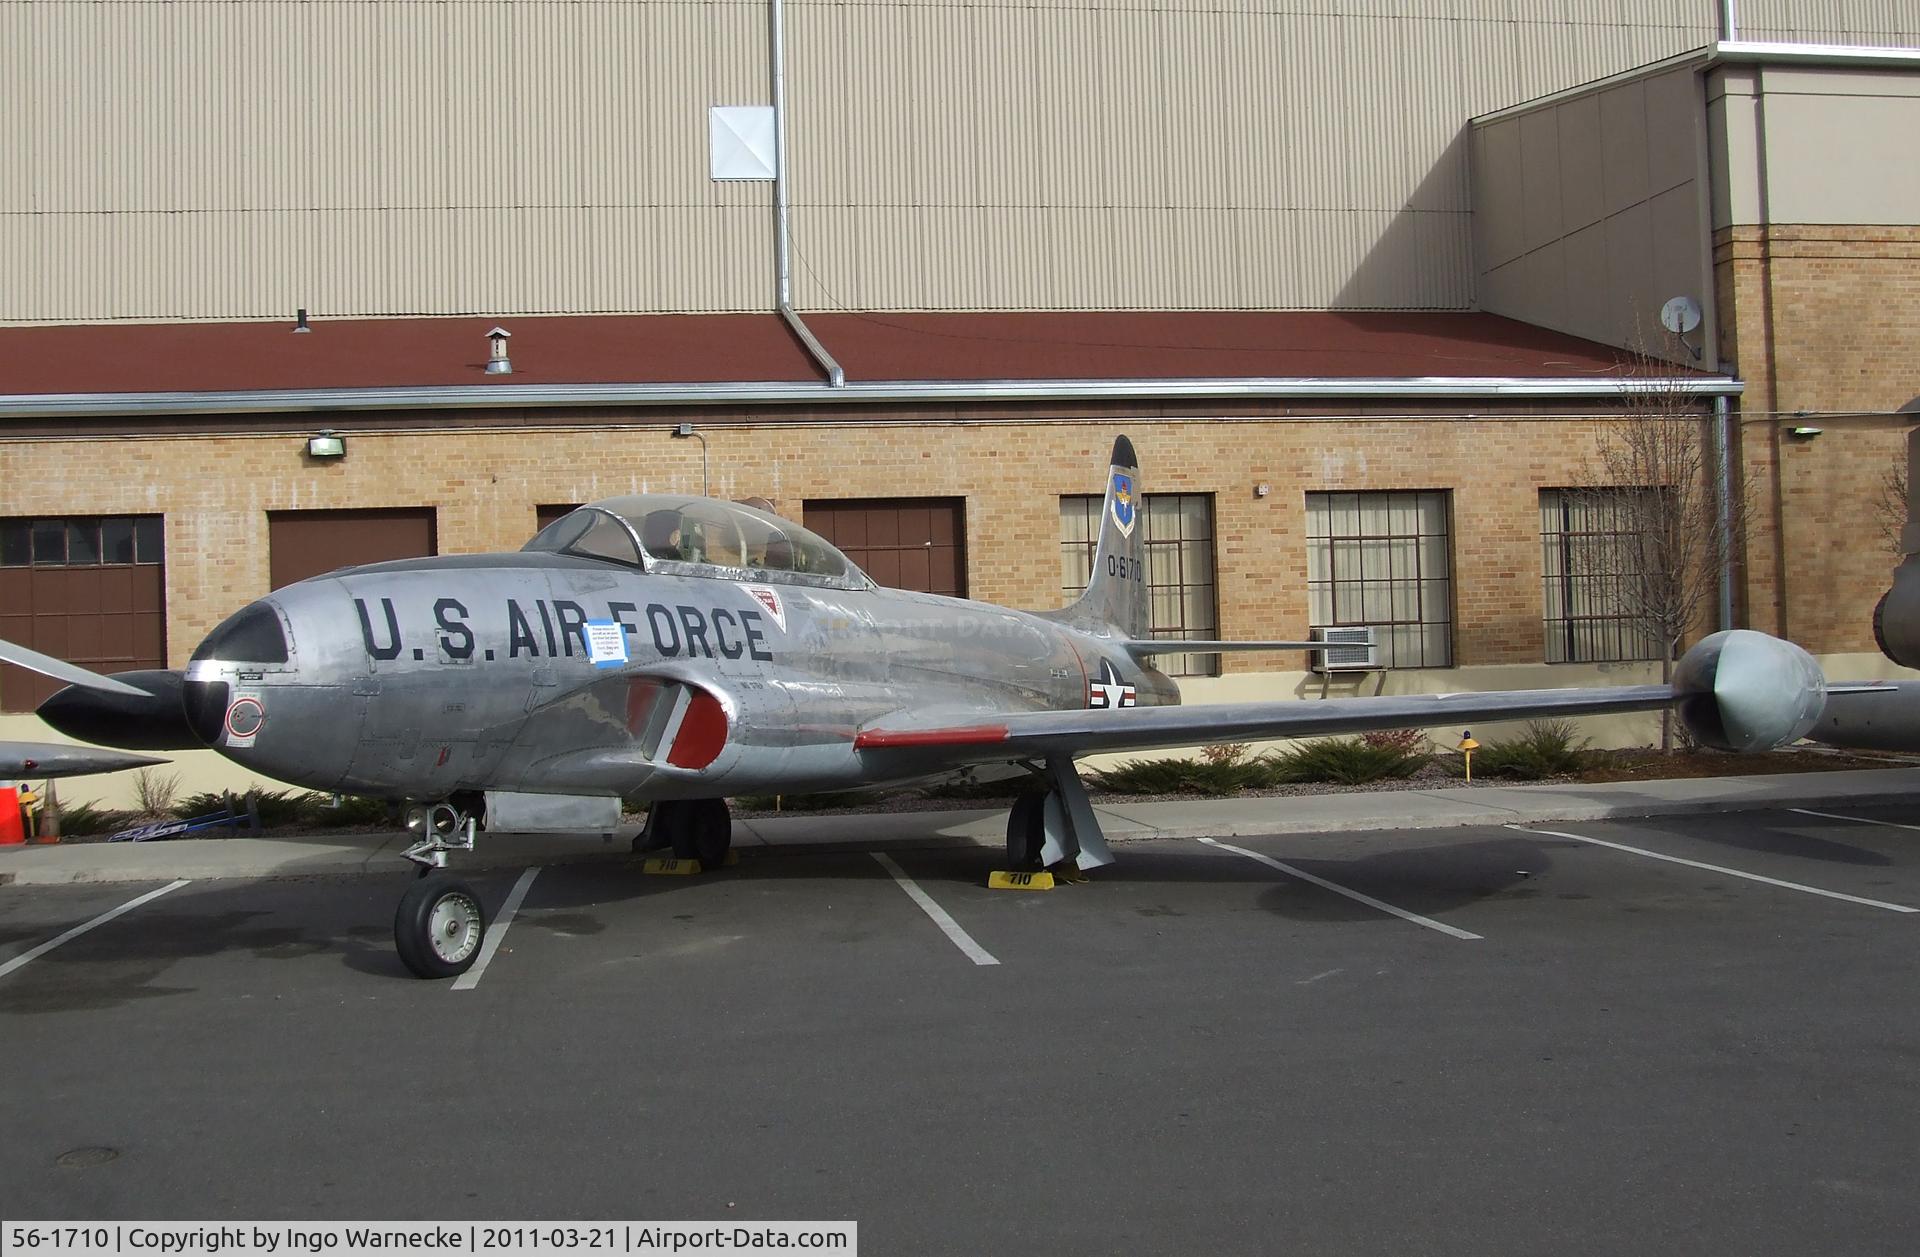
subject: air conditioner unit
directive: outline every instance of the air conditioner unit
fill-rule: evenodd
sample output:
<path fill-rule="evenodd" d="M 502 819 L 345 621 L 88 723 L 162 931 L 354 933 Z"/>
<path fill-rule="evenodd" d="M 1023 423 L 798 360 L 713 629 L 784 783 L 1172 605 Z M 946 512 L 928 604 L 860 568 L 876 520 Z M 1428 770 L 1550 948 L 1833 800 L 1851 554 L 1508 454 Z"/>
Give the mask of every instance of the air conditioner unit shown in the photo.
<path fill-rule="evenodd" d="M 1340 626 L 1336 627 L 1316 627 L 1311 630 L 1313 639 L 1327 644 L 1311 654 L 1311 669 L 1317 673 L 1356 672 L 1379 670 L 1380 666 L 1375 630 L 1372 626 Z"/>

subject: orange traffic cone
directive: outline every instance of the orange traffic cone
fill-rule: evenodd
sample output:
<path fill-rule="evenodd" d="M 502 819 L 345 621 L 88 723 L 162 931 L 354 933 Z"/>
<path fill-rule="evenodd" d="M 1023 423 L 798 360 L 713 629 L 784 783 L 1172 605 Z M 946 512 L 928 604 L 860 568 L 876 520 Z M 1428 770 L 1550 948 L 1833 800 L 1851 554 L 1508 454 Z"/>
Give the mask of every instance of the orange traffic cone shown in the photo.
<path fill-rule="evenodd" d="M 0 787 L 0 846 L 25 844 L 26 838 L 17 789 L 10 787 Z"/>

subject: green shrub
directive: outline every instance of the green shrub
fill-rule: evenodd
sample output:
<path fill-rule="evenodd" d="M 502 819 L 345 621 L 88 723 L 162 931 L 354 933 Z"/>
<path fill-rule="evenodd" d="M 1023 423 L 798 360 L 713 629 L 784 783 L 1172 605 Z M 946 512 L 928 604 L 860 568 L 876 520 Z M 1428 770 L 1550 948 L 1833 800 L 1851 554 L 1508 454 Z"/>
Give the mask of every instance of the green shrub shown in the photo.
<path fill-rule="evenodd" d="M 1120 794 L 1192 794 L 1210 796 L 1223 796 L 1271 784 L 1271 772 L 1264 758 L 1247 761 L 1231 758 L 1216 757 L 1198 760 L 1175 758 L 1128 760 L 1112 769 L 1094 771 L 1088 775 L 1088 784 L 1096 789 Z"/>
<path fill-rule="evenodd" d="M 200 792 L 178 800 L 170 810 L 171 814 L 180 819 L 191 819 L 225 811 L 229 805 L 228 795 L 216 792 Z M 240 796 L 234 796 L 232 800 L 234 808 L 244 814 L 244 802 Z"/>
<path fill-rule="evenodd" d="M 61 834 L 76 837 L 89 836 L 115 832 L 129 827 L 136 821 L 132 812 L 100 808 L 88 803 L 59 806 L 59 826 Z"/>
<path fill-rule="evenodd" d="M 366 796 L 351 795 L 342 797 L 338 806 L 333 806 L 330 797 L 324 801 L 319 813 L 323 823 L 341 825 L 372 825 L 399 824 L 399 818 L 394 804 L 385 799 Z"/>
<path fill-rule="evenodd" d="M 1039 783 L 1031 777 L 1023 775 L 1019 777 L 985 781 L 966 779 L 944 781 L 921 787 L 918 792 L 921 797 L 930 799 L 964 801 L 989 800 L 995 801 L 1010 800 L 1026 790 L 1041 788 Z"/>
<path fill-rule="evenodd" d="M 1411 776 L 1429 761 L 1430 756 L 1412 749 L 1397 738 L 1376 744 L 1363 737 L 1337 737 L 1311 740 L 1268 757 L 1275 782 L 1331 782 L 1350 785 Z"/>
<path fill-rule="evenodd" d="M 1474 771 L 1476 776 L 1531 780 L 1576 773 L 1586 766 L 1590 758 L 1585 739 L 1578 739 L 1575 725 L 1569 719 L 1530 721 L 1518 737 L 1488 743 L 1474 753 Z"/>
<path fill-rule="evenodd" d="M 873 804 L 886 797 L 884 792 L 873 790 L 853 790 L 812 794 L 738 796 L 731 801 L 739 810 L 806 812 L 858 807 Z"/>

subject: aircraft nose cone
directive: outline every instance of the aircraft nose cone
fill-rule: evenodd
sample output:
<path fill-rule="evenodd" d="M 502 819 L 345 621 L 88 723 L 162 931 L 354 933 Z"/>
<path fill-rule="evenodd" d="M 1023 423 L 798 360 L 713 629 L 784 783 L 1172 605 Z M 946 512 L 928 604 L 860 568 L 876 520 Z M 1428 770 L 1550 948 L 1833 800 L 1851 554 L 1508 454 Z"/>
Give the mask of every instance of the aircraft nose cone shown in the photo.
<path fill-rule="evenodd" d="M 225 727 L 230 695 L 230 685 L 224 680 L 190 680 L 185 681 L 183 689 L 183 703 L 189 725 L 196 737 L 204 744 L 211 746 L 217 743 Z"/>
<path fill-rule="evenodd" d="M 283 668 L 289 661 L 288 641 L 279 613 L 268 602 L 255 602 L 235 613 L 213 630 L 194 652 L 183 689 L 183 704 L 191 729 L 205 745 L 220 745 L 223 734 L 250 739 L 258 724 L 235 726 L 235 720 L 250 720 L 259 710 L 259 702 L 234 704 L 231 683 L 220 675 L 229 666 L 241 669 L 264 667 Z"/>

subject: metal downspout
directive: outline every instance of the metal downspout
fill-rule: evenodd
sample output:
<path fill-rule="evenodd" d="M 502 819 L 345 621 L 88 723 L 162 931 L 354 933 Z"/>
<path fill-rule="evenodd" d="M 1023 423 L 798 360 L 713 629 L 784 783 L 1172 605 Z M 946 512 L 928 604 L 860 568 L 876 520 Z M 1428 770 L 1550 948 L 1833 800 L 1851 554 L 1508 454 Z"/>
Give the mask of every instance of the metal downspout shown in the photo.
<path fill-rule="evenodd" d="M 1722 395 L 1714 397 L 1714 449 L 1718 482 L 1718 522 L 1720 560 L 1719 583 L 1719 628 L 1724 630 L 1733 628 L 1733 573 L 1735 540 L 1732 536 L 1732 499 L 1733 489 L 1730 452 L 1731 419 L 1728 397 Z"/>
<path fill-rule="evenodd" d="M 1721 0 L 1719 7 L 1720 11 L 1720 40 L 1724 42 L 1732 42 L 1738 39 L 1737 29 L 1736 0 Z"/>
<path fill-rule="evenodd" d="M 772 95 L 776 132 L 776 154 L 774 188 L 776 223 L 777 312 L 827 375 L 830 387 L 843 387 L 846 373 L 806 325 L 791 303 L 792 288 L 789 203 L 787 181 L 787 130 L 785 101 L 783 0 L 770 0 L 770 27 Z"/>

